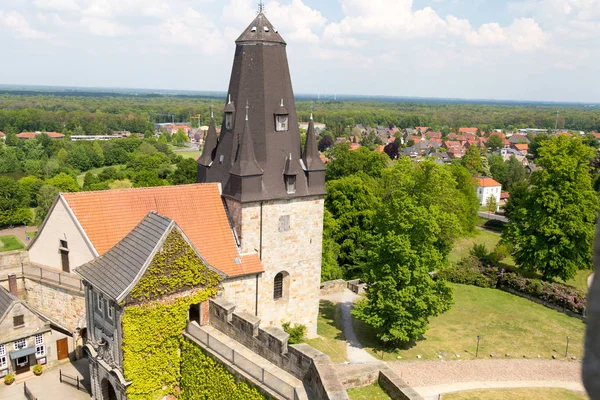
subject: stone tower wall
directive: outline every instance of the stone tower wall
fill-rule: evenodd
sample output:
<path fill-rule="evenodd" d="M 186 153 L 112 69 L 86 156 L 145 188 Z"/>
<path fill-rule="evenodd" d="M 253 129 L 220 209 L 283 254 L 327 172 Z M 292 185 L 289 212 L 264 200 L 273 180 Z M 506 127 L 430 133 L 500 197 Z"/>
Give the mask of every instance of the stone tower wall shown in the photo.
<path fill-rule="evenodd" d="M 228 206 L 238 234 L 243 252 L 259 251 L 265 271 L 259 279 L 258 316 L 264 326 L 281 326 L 282 322 L 302 323 L 308 327 L 308 337 L 316 337 L 321 267 L 324 200 L 322 196 L 315 196 L 288 200 L 278 200 L 241 204 L 228 199 Z M 273 286 L 274 278 L 280 271 L 289 274 L 284 281 L 284 297 L 278 300 L 273 300 Z"/>

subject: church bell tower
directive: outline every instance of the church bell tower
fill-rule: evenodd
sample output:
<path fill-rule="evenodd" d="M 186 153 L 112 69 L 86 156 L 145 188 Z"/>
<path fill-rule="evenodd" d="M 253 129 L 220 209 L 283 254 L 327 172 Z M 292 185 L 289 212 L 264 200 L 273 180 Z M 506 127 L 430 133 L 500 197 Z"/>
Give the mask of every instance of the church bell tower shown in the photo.
<path fill-rule="evenodd" d="M 325 168 L 319 156 L 316 137 L 311 115 L 305 146 L 302 150 L 296 109 L 286 52 L 286 43 L 266 17 L 261 6 L 257 16 L 236 41 L 236 48 L 221 130 L 218 138 L 212 117 L 202 156 L 198 160 L 198 182 L 218 182 L 222 184 L 223 195 L 240 241 L 241 252 L 258 252 L 265 270 L 258 278 L 258 305 L 255 310 L 263 324 L 279 326 L 286 321 L 307 325 L 309 336 L 316 336 L 321 265 Z"/>

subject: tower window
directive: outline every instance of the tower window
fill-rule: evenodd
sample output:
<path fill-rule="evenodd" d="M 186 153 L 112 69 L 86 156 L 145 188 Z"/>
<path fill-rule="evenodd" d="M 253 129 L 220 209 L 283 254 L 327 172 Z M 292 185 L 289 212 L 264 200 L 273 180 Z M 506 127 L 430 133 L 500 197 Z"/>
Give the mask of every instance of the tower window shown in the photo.
<path fill-rule="evenodd" d="M 285 175 L 285 180 L 286 190 L 288 194 L 294 194 L 296 191 L 296 176 L 294 175 Z"/>
<path fill-rule="evenodd" d="M 288 131 L 289 121 L 288 114 L 283 114 L 285 115 L 276 115 L 276 131 Z"/>
<path fill-rule="evenodd" d="M 280 299 L 283 297 L 283 273 L 280 272 L 275 276 L 274 281 L 274 294 L 273 296 L 275 300 Z"/>
<path fill-rule="evenodd" d="M 225 128 L 229 130 L 231 130 L 233 127 L 233 113 L 231 112 L 226 112 L 225 115 Z"/>

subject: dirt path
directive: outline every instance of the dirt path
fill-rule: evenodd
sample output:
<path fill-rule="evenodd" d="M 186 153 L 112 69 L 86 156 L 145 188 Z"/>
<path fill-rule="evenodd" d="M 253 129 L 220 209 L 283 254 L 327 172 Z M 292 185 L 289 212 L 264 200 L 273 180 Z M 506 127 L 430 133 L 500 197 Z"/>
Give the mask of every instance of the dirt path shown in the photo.
<path fill-rule="evenodd" d="M 379 362 L 365 350 L 358 340 L 353 327 L 351 311 L 353 303 L 361 297 L 346 288 L 342 293 L 335 293 L 321 297 L 321 299 L 331 301 L 335 303 L 340 303 L 342 314 L 343 331 L 347 342 L 347 358 L 351 364 Z"/>
<path fill-rule="evenodd" d="M 18 226 L 18 227 L 3 229 L 0 230 L 0 236 L 9 235 L 14 235 L 18 237 L 25 245 L 26 246 L 28 245 L 29 241 L 26 240 L 26 232 L 38 231 L 38 228 L 34 226 L 35 227 Z"/>

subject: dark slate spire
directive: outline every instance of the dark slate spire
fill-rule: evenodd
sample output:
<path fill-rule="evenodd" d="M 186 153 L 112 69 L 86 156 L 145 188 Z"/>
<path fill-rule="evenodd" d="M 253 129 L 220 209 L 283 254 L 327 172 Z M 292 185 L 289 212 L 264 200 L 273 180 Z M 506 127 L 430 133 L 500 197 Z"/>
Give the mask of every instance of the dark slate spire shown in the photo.
<path fill-rule="evenodd" d="M 257 161 L 255 156 L 254 147 L 248 121 L 248 112 L 249 106 L 246 104 L 246 114 L 243 134 L 241 136 L 236 159 L 230 170 L 230 174 L 242 177 L 262 175 L 263 171 Z"/>
<path fill-rule="evenodd" d="M 252 22 L 236 40 L 236 44 L 244 42 L 266 42 L 286 44 L 286 43 L 273 26 L 264 15 L 263 11 L 260 11 L 256 18 Z"/>
<path fill-rule="evenodd" d="M 303 155 L 303 161 L 305 170 L 310 171 L 320 171 L 325 170 L 325 166 L 320 158 L 317 144 L 316 135 L 314 128 L 313 114 L 311 110 L 311 113 Z"/>
<path fill-rule="evenodd" d="M 216 149 L 217 145 L 217 135 L 214 118 L 214 113 L 211 107 L 211 118 L 209 128 L 205 140 L 203 152 L 197 162 L 201 165 L 208 167 L 210 167 L 213 161 L 214 157 L 214 153 Z"/>

